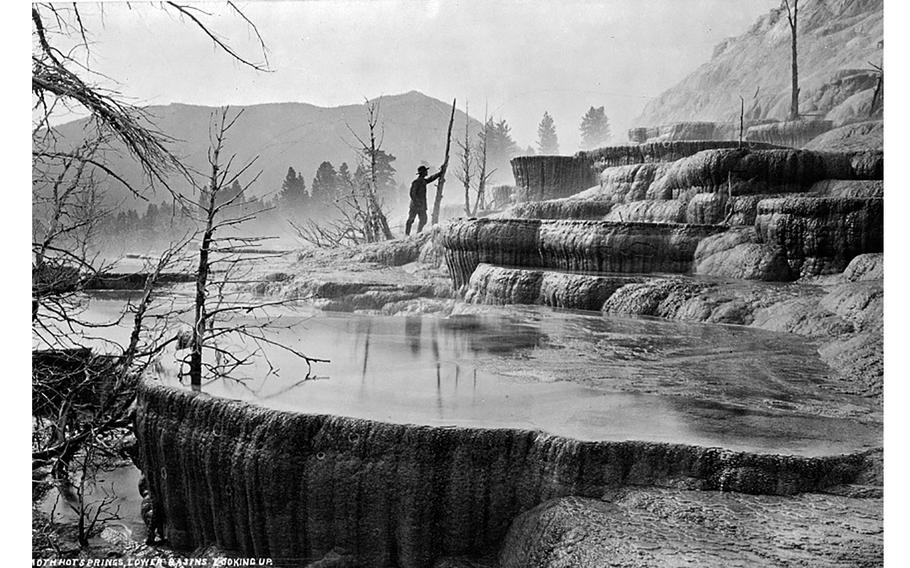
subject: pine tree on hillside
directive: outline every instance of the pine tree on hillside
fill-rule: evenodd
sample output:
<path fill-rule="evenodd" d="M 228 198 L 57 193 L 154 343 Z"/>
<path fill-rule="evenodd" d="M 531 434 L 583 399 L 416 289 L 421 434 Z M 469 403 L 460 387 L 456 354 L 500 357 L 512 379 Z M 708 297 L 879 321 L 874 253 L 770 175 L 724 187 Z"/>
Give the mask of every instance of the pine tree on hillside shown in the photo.
<path fill-rule="evenodd" d="M 581 145 L 583 150 L 588 150 L 596 148 L 608 142 L 611 137 L 610 125 L 603 106 L 595 108 L 592 105 L 582 118 L 580 126 L 581 138 Z"/>
<path fill-rule="evenodd" d="M 559 146 L 553 118 L 545 111 L 538 127 L 538 146 L 540 155 L 557 155 L 559 152 Z"/>
<path fill-rule="evenodd" d="M 333 165 L 329 161 L 325 161 L 320 164 L 311 185 L 311 196 L 314 201 L 323 204 L 330 204 L 337 196 L 339 185 L 338 175 Z"/>
<path fill-rule="evenodd" d="M 280 207 L 288 211 L 301 211 L 305 209 L 309 201 L 309 197 L 306 191 L 306 187 L 302 175 L 298 174 L 293 167 L 289 167 L 287 174 L 278 197 Z"/>

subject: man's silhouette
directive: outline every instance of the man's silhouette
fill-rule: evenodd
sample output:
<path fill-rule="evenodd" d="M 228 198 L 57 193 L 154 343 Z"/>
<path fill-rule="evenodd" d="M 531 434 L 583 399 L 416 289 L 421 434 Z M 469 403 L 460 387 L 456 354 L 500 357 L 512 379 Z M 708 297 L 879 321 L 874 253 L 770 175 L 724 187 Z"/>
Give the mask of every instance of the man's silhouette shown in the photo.
<path fill-rule="evenodd" d="M 409 235 L 415 217 L 419 217 L 419 223 L 417 229 L 417 233 L 421 232 L 427 221 L 427 205 L 426 194 L 427 184 L 439 178 L 444 172 L 444 168 L 432 176 L 427 177 L 428 170 L 426 166 L 420 165 L 417 171 L 418 177 L 412 182 L 410 190 L 410 199 L 409 214 L 405 228 L 405 236 Z"/>

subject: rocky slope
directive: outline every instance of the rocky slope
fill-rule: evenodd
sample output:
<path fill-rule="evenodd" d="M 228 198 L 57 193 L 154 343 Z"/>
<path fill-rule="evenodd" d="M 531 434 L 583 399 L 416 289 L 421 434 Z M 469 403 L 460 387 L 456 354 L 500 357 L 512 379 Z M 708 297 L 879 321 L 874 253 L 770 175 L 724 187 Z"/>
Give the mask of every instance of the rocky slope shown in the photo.
<path fill-rule="evenodd" d="M 634 123 L 643 126 L 655 126 L 682 121 L 739 121 L 740 95 L 745 98 L 746 119 L 784 119 L 789 109 L 790 89 L 790 33 L 785 9 L 781 7 L 763 16 L 743 35 L 728 39 L 716 46 L 712 58 L 679 83 L 648 103 Z M 799 3 L 799 35 L 800 113 L 836 120 L 835 126 L 867 115 L 877 79 L 868 62 L 880 64 L 882 59 L 883 0 L 804 0 Z"/>

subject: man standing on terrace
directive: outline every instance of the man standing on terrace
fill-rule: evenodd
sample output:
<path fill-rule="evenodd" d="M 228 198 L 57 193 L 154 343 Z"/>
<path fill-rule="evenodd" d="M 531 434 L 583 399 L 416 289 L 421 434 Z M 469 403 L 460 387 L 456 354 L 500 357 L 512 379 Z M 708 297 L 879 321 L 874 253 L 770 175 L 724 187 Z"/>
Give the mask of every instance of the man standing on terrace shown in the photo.
<path fill-rule="evenodd" d="M 415 217 L 419 217 L 419 222 L 416 233 L 420 233 L 427 221 L 427 207 L 426 192 L 427 184 L 439 178 L 445 171 L 444 167 L 434 175 L 427 177 L 428 169 L 426 166 L 420 165 L 417 171 L 418 177 L 412 183 L 410 189 L 410 200 L 409 213 L 405 228 L 405 236 L 409 235 Z"/>

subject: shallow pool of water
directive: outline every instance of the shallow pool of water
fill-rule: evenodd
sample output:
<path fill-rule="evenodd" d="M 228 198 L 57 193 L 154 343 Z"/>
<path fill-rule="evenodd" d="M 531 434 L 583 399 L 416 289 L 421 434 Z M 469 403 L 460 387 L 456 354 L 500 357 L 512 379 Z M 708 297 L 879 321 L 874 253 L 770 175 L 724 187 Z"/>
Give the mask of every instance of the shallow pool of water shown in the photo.
<path fill-rule="evenodd" d="M 609 318 L 596 314 L 560 311 L 539 307 L 504 308 L 464 306 L 463 313 L 443 318 L 424 316 L 396 317 L 319 312 L 305 307 L 282 313 L 282 324 L 291 326 L 271 337 L 295 349 L 331 362 L 317 364 L 308 379 L 306 365 L 292 354 L 272 347 L 253 365 L 233 374 L 237 381 L 216 380 L 203 385 L 207 394 L 245 400 L 271 408 L 308 413 L 343 415 L 390 422 L 453 426 L 528 428 L 584 440 L 637 440 L 686 443 L 735 449 L 813 455 L 840 453 L 881 445 L 881 426 L 840 418 L 832 411 L 846 404 L 867 404 L 818 388 L 829 369 L 819 360 L 815 345 L 804 338 L 743 327 L 696 324 L 647 319 Z M 100 318 L 115 312 L 124 300 L 120 297 L 94 300 L 90 312 Z M 158 379 L 180 387 L 173 353 L 156 375 Z M 235 352 L 250 346 L 226 342 L 219 346 Z"/>

